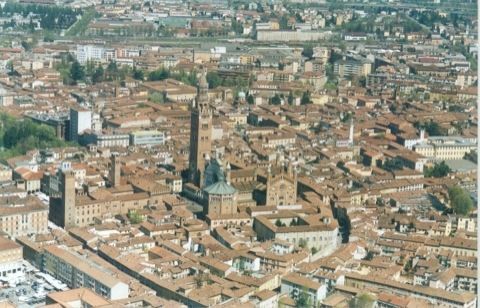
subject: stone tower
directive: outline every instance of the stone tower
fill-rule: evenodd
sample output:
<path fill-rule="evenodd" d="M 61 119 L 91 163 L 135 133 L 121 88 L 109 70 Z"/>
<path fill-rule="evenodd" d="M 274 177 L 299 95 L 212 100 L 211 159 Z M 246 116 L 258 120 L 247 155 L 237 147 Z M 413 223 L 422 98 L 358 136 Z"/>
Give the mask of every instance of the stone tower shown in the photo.
<path fill-rule="evenodd" d="M 62 207 L 63 211 L 63 226 L 66 228 L 70 228 L 76 226 L 75 194 L 76 196 L 75 187 L 75 179 L 74 172 L 70 170 L 65 171 L 61 172 L 60 176 L 61 202 Z"/>
<path fill-rule="evenodd" d="M 112 154 L 111 158 L 110 175 L 110 179 L 112 187 L 117 187 L 120 185 L 121 175 L 121 165 L 120 161 L 118 157 Z"/>
<path fill-rule="evenodd" d="M 205 169 L 205 161 L 211 152 L 212 144 L 212 111 L 209 104 L 208 95 L 208 83 L 206 77 L 206 70 L 203 70 L 201 77 L 199 81 L 197 97 L 191 111 L 190 151 L 189 160 L 189 176 L 192 183 L 200 187 L 203 182 L 203 173 Z"/>

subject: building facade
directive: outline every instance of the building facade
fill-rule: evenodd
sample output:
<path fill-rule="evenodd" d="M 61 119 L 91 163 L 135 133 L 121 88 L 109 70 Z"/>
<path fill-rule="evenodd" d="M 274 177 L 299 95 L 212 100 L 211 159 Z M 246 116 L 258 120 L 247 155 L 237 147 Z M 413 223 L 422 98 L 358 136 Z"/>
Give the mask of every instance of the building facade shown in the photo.
<path fill-rule="evenodd" d="M 92 112 L 88 110 L 77 108 L 70 108 L 70 136 L 69 140 L 71 141 L 78 142 L 79 135 L 83 134 L 86 130 L 90 130 L 92 126 Z"/>
<path fill-rule="evenodd" d="M 77 288 L 84 287 L 90 289 L 108 299 L 112 300 L 116 300 L 128 298 L 129 293 L 129 289 L 128 285 L 115 278 L 108 270 L 95 263 L 89 259 L 78 254 L 55 246 L 49 246 L 45 248 L 44 257 L 44 262 L 42 270 L 63 282 L 70 288 Z"/>
<path fill-rule="evenodd" d="M 7 239 L 3 237 L 0 237 L 0 277 L 6 279 L 7 279 L 11 276 L 22 272 L 23 251 L 22 246 L 18 244 L 11 240 Z"/>
<path fill-rule="evenodd" d="M 25 198 L 11 197 L 4 197 L 0 198 L 0 230 L 6 232 L 9 236 L 14 237 L 23 236 L 32 233 L 48 233 L 48 222 L 49 210 L 47 206 L 43 205 L 41 201 L 36 196 L 29 196 Z"/>

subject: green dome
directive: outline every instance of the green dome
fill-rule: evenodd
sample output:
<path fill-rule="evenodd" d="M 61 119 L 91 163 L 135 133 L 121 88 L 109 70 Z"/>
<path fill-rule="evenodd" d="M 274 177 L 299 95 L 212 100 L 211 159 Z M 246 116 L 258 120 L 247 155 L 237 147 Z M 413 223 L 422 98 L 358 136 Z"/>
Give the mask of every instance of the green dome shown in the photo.
<path fill-rule="evenodd" d="M 236 189 L 232 186 L 222 180 L 210 185 L 203 190 L 208 193 L 210 195 L 230 195 L 235 193 Z"/>

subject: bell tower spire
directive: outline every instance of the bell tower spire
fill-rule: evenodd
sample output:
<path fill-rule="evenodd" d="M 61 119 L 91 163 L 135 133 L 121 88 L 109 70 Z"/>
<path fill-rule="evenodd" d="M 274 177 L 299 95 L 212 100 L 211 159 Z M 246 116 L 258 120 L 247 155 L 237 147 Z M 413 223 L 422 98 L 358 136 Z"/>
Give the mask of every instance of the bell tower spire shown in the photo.
<path fill-rule="evenodd" d="M 190 147 L 189 162 L 189 177 L 191 182 L 199 187 L 200 187 L 203 182 L 203 174 L 205 170 L 206 160 L 210 155 L 212 148 L 212 112 L 208 98 L 208 83 L 206 77 L 207 73 L 206 69 L 203 69 L 199 80 L 197 94 L 194 105 L 192 106 L 191 115 Z"/>

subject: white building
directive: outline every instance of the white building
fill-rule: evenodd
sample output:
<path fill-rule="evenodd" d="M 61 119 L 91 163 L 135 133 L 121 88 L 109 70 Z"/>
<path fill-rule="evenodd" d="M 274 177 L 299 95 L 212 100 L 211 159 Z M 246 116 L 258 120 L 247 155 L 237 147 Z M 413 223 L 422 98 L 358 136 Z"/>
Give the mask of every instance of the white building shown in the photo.
<path fill-rule="evenodd" d="M 434 137 L 430 137 L 423 142 L 417 144 L 413 146 L 413 150 L 418 153 L 433 161 L 438 160 L 440 161 L 445 160 L 454 160 L 463 159 L 464 155 L 472 151 L 477 149 L 477 145 L 475 140 L 466 139 L 461 137 L 445 136 L 436 136 Z"/>
<path fill-rule="evenodd" d="M 321 284 L 306 277 L 300 275 L 296 273 L 291 273 L 281 278 L 281 293 L 286 294 L 293 298 L 293 299 L 297 299 L 304 292 L 309 299 L 308 301 L 312 307 L 316 307 L 318 302 L 326 298 L 327 290 L 327 285 Z"/>
<path fill-rule="evenodd" d="M 11 240 L 7 239 L 3 237 L 0 237 L 0 278 L 3 280 L 7 280 L 13 276 L 20 274 L 22 270 L 23 253 L 22 246 L 18 244 Z"/>
<path fill-rule="evenodd" d="M 86 133 L 82 139 L 82 144 L 93 144 L 100 148 L 117 147 L 128 147 L 130 142 L 128 134 L 119 133 L 97 132 L 92 133 Z"/>
<path fill-rule="evenodd" d="M 70 136 L 69 140 L 77 142 L 78 140 L 78 136 L 82 134 L 87 130 L 91 130 L 92 126 L 92 112 L 89 110 L 78 108 L 70 108 Z"/>
<path fill-rule="evenodd" d="M 63 282 L 70 288 L 76 288 L 83 287 L 88 288 L 110 300 L 116 300 L 128 298 L 129 294 L 129 286 L 115 277 L 108 269 L 81 255 L 75 252 L 51 245 L 45 248 L 45 252 L 44 256 L 45 260 L 42 270 Z"/>
<path fill-rule="evenodd" d="M 85 64 L 88 61 L 92 61 L 97 62 L 102 61 L 106 58 L 106 54 L 105 49 L 103 46 L 91 45 L 77 45 L 76 53 L 76 57 L 77 61 L 81 64 Z"/>
<path fill-rule="evenodd" d="M 337 221 L 329 217 L 321 217 L 318 215 L 310 215 L 308 219 L 303 218 L 291 212 L 286 211 L 281 213 L 266 215 L 256 216 L 254 222 L 253 228 L 257 234 L 257 238 L 261 241 L 272 240 L 282 240 L 297 246 L 304 246 L 310 249 L 314 248 L 320 251 L 332 251 L 339 245 L 338 238 L 339 231 Z"/>
<path fill-rule="evenodd" d="M 461 231 L 460 230 L 468 232 L 476 232 L 476 217 L 459 217 L 457 223 L 457 231 Z"/>
<path fill-rule="evenodd" d="M 139 146 L 150 146 L 161 145 L 165 143 L 165 133 L 160 131 L 154 130 L 148 131 L 150 130 L 146 130 L 142 131 L 138 131 L 132 132 L 130 134 L 130 145 Z"/>

